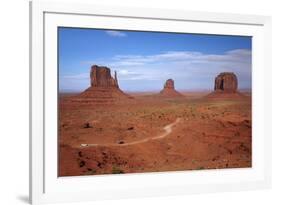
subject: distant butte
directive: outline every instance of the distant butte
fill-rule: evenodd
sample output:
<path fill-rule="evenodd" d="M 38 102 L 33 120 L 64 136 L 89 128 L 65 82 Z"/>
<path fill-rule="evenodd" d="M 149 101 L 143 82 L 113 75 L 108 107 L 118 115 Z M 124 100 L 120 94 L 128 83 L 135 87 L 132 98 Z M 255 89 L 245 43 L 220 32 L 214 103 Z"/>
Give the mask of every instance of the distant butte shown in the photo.
<path fill-rule="evenodd" d="M 175 97 L 183 97 L 183 95 L 176 90 L 175 91 L 174 81 L 173 79 L 169 79 L 165 82 L 164 86 L 165 87 L 161 90 L 159 95 L 162 97 L 172 98 Z"/>
<path fill-rule="evenodd" d="M 131 99 L 134 98 L 125 93 L 119 88 L 117 76 L 117 72 L 115 71 L 114 75 L 114 79 L 111 75 L 111 71 L 110 68 L 103 66 L 92 65 L 90 72 L 90 87 L 80 94 L 79 94 L 75 100 L 76 102 L 78 101 L 83 103 L 104 104 L 109 104 L 118 102 L 122 102 L 124 100 Z"/>
<path fill-rule="evenodd" d="M 234 73 L 228 72 L 222 72 L 224 73 L 220 73 L 215 79 L 215 84 L 214 88 L 215 92 L 232 93 L 233 93 L 237 92 L 238 82 L 237 77 Z"/>
<path fill-rule="evenodd" d="M 234 73 L 230 72 L 223 72 L 216 76 L 214 86 L 214 92 L 210 93 L 207 97 L 212 98 L 232 98 L 243 97 L 244 95 L 240 93 L 237 89 L 238 89 L 238 81 L 237 77 Z"/>

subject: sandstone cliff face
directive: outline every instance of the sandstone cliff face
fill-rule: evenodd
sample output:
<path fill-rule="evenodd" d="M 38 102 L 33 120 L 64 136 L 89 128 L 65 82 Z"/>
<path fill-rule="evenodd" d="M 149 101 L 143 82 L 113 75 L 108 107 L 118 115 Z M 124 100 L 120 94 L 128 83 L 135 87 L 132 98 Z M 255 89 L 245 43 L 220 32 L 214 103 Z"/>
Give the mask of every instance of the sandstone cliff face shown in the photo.
<path fill-rule="evenodd" d="M 164 89 L 175 89 L 174 86 L 174 80 L 170 79 L 169 79 L 165 82 L 164 87 Z"/>
<path fill-rule="evenodd" d="M 114 79 L 111 75 L 111 71 L 110 68 L 103 66 L 92 65 L 90 72 L 90 87 L 76 97 L 73 101 L 81 103 L 96 104 L 110 104 L 119 102 L 123 102 L 123 101 L 128 99 L 132 99 L 132 97 L 124 93 L 119 87 L 118 83 L 117 74 L 115 70 Z"/>
<path fill-rule="evenodd" d="M 207 98 L 220 99 L 238 99 L 246 97 L 238 91 L 238 81 L 237 77 L 234 73 L 230 72 L 223 72 L 216 76 L 214 86 L 214 92 L 211 93 L 206 96 Z"/>
<path fill-rule="evenodd" d="M 109 68 L 107 67 L 94 65 L 91 67 L 90 76 L 91 86 L 94 87 L 119 87 L 118 85 L 117 74 L 115 70 L 115 75 L 114 79 L 111 75 L 111 72 Z"/>
<path fill-rule="evenodd" d="M 238 82 L 237 78 L 235 74 L 230 72 L 222 72 L 224 73 L 220 73 L 215 79 L 215 83 L 214 90 L 216 91 L 228 93 L 233 93 L 237 92 Z"/>
<path fill-rule="evenodd" d="M 177 91 L 175 90 L 174 81 L 173 79 L 169 79 L 165 82 L 163 90 L 160 91 L 160 96 L 163 97 L 183 97 L 183 95 Z"/>

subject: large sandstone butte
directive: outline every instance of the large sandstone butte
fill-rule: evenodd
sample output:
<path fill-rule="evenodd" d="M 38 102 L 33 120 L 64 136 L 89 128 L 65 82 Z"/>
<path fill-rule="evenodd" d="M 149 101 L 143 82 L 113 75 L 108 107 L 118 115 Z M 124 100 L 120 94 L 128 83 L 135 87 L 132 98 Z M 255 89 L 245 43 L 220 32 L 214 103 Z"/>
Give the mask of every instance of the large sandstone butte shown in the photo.
<path fill-rule="evenodd" d="M 215 79 L 215 83 L 214 90 L 218 92 L 230 93 L 234 93 L 237 92 L 238 82 L 237 78 L 235 74 L 230 72 L 222 72 L 224 73 L 220 73 Z"/>
<path fill-rule="evenodd" d="M 174 81 L 173 79 L 169 79 L 165 82 L 164 87 L 160 92 L 160 96 L 162 97 L 166 97 L 170 98 L 171 96 L 171 98 L 176 97 L 183 97 L 183 95 L 177 91 L 175 90 Z"/>
<path fill-rule="evenodd" d="M 80 94 L 79 94 L 75 100 L 76 102 L 78 101 L 83 103 L 104 104 L 108 104 L 112 103 L 121 102 L 128 99 L 132 99 L 132 97 L 124 93 L 119 87 L 118 83 L 117 74 L 115 70 L 114 79 L 111 75 L 111 73 L 110 68 L 104 66 L 100 66 L 94 65 L 91 67 L 90 76 L 90 87 Z"/>
<path fill-rule="evenodd" d="M 116 70 L 115 72 L 114 79 L 111 75 L 111 72 L 109 68 L 108 67 L 93 65 L 91 68 L 90 75 L 91 87 L 114 87 L 119 88 L 118 83 Z"/>
<path fill-rule="evenodd" d="M 212 98 L 235 98 L 244 97 L 244 95 L 239 92 L 238 91 L 238 81 L 237 77 L 234 73 L 230 72 L 223 72 L 216 76 L 215 81 L 214 88 L 214 92 L 210 93 L 207 97 Z"/>

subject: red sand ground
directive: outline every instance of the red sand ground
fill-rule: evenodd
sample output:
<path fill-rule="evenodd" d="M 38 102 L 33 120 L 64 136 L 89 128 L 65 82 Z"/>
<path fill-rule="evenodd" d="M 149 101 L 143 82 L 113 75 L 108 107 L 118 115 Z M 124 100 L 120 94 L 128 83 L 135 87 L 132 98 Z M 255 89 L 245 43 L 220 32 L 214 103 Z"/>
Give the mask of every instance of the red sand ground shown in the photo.
<path fill-rule="evenodd" d="M 251 167 L 252 148 L 251 143 L 251 100 L 249 96 L 241 98 L 215 98 L 209 99 L 205 97 L 206 93 L 186 93 L 184 98 L 167 99 L 159 98 L 149 93 L 138 94 L 130 93 L 135 99 L 119 104 L 105 105 L 81 104 L 71 102 L 72 97 L 69 93 L 60 95 L 59 114 L 59 176 L 68 176 L 125 173 L 190 170 Z"/>

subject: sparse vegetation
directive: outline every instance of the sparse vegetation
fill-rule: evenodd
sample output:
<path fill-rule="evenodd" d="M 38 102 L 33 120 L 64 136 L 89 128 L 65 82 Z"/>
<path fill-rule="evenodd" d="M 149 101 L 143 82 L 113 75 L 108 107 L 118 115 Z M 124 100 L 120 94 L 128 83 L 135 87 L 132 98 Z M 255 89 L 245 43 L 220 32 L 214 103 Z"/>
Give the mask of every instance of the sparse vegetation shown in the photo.
<path fill-rule="evenodd" d="M 83 128 L 93 128 L 93 126 L 88 122 L 84 124 Z"/>
<path fill-rule="evenodd" d="M 124 171 L 115 165 L 112 167 L 112 174 L 123 174 L 124 172 Z"/>
<path fill-rule="evenodd" d="M 174 170 L 202 170 L 211 168 L 242 167 L 251 167 L 251 106 L 251 101 L 205 101 L 201 99 L 190 99 L 186 98 L 183 102 L 175 100 L 160 100 L 149 98 L 146 103 L 144 96 L 138 96 L 145 101 L 134 106 L 122 105 L 99 107 L 65 107 L 60 113 L 61 124 L 69 124 L 59 130 L 60 149 L 64 155 L 59 157 L 62 164 L 71 162 L 72 157 L 75 169 L 70 170 L 68 165 L 64 165 L 69 170 L 60 170 L 60 176 L 73 175 L 119 174 L 133 172 L 142 172 Z M 173 127 L 173 131 L 167 137 L 134 145 L 127 145 L 133 142 L 156 136 L 164 134 L 164 127 L 174 122 L 178 118 L 182 119 L 180 123 Z M 92 144 L 114 144 L 114 146 L 89 146 Z M 221 161 L 231 156 L 228 162 Z M 83 144 L 90 145 L 82 148 Z"/>
<path fill-rule="evenodd" d="M 84 171 L 84 175 L 92 175 L 96 174 L 96 170 L 91 168 L 87 168 L 87 171 Z"/>

